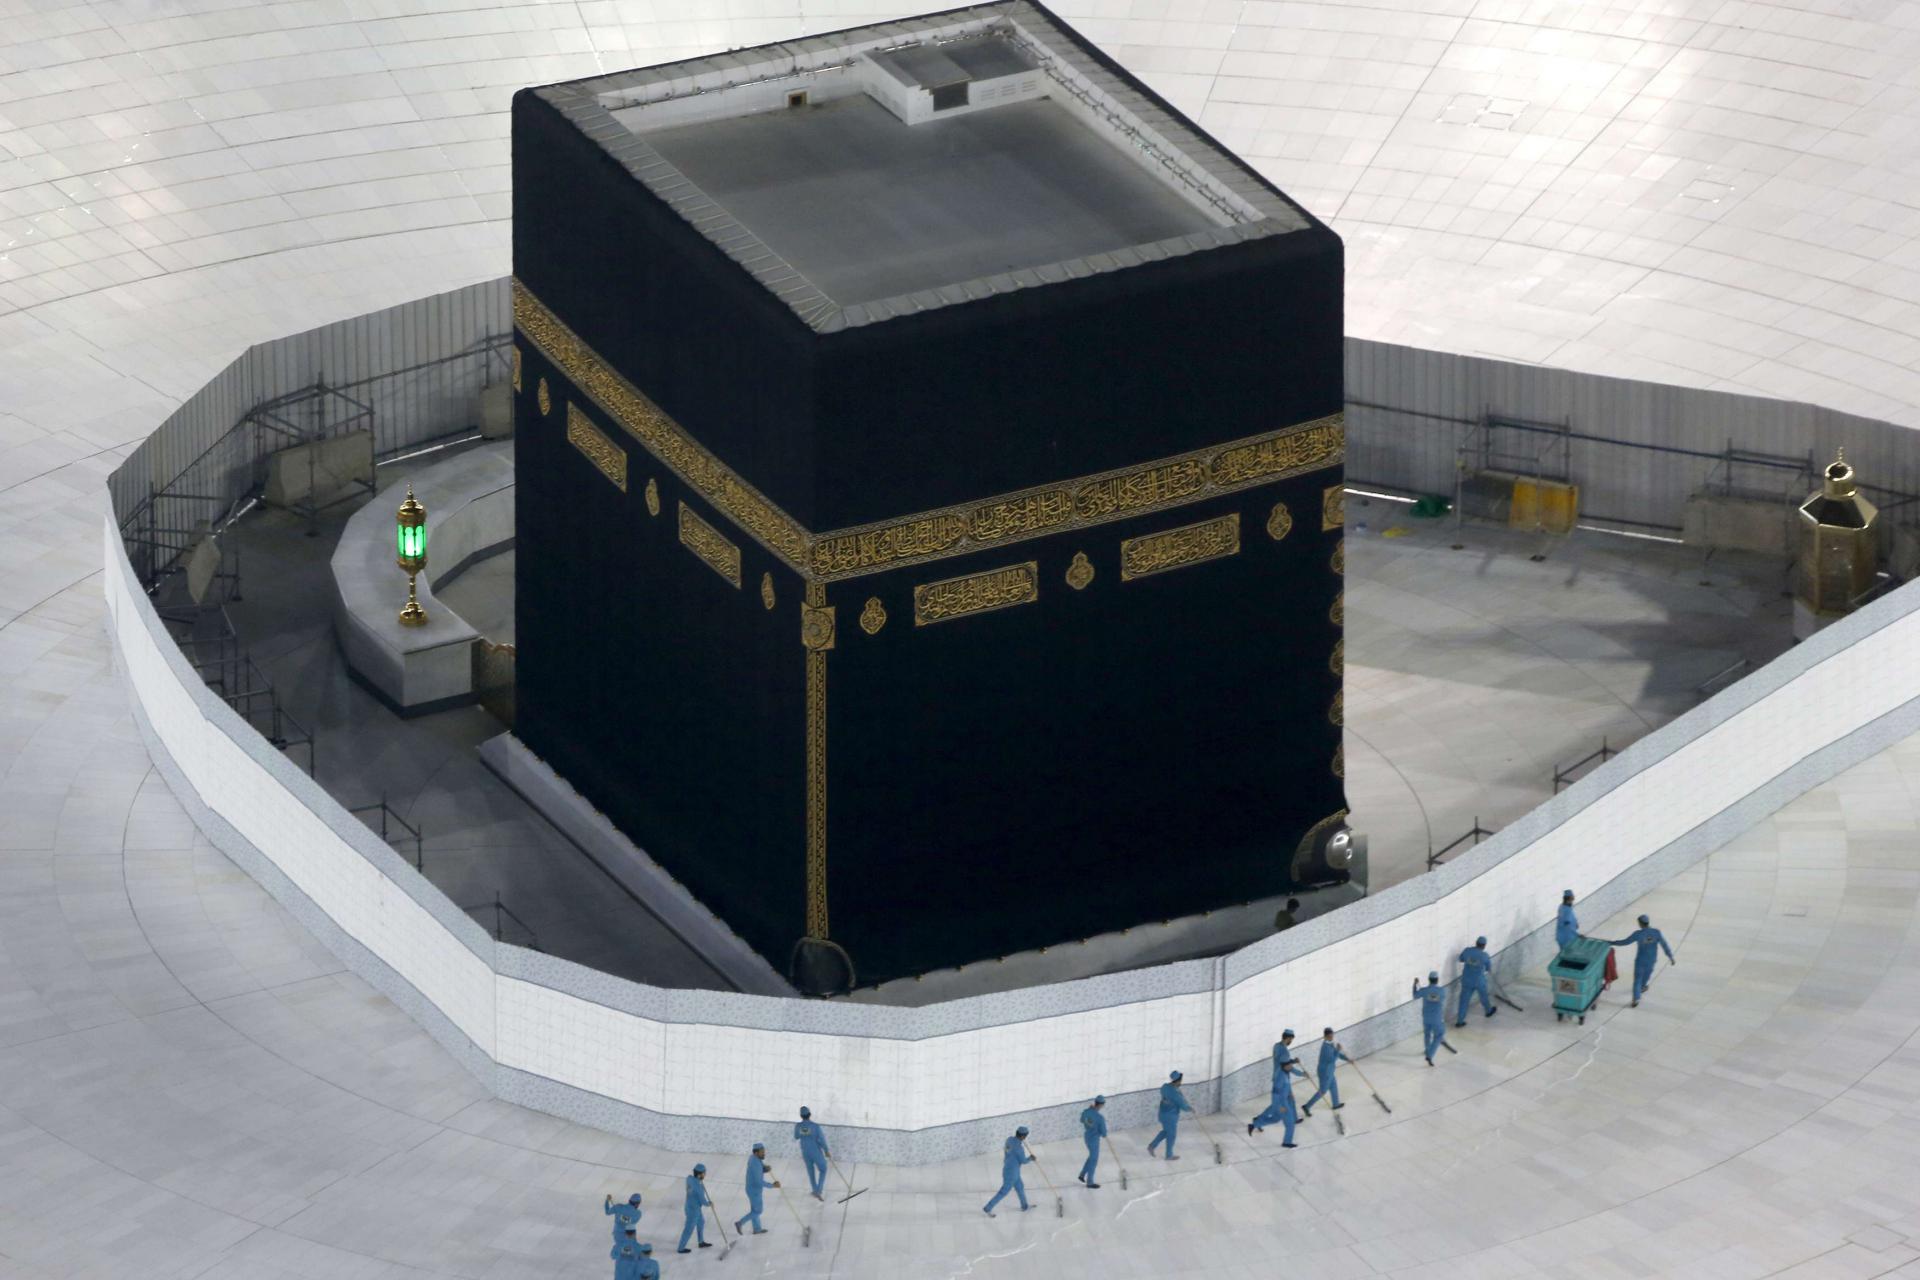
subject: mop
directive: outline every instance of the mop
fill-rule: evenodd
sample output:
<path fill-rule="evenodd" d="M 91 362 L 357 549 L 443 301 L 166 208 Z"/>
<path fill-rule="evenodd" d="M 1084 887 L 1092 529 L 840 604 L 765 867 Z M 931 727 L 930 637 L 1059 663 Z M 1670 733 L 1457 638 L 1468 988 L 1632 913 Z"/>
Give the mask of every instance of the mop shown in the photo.
<path fill-rule="evenodd" d="M 790 1212 L 801 1229 L 801 1243 L 803 1247 L 810 1247 L 811 1228 L 801 1218 L 782 1186 L 777 1188 L 780 1192 L 782 1201 L 788 1207 Z"/>
<path fill-rule="evenodd" d="M 1388 1114 L 1392 1114 L 1391 1108 L 1374 1088 L 1361 1070 L 1356 1062 L 1351 1062 L 1356 1074 L 1368 1089 L 1374 1101 Z"/>
<path fill-rule="evenodd" d="M 1023 1146 L 1030 1161 L 1040 1173 L 1056 1203 L 1056 1217 L 1064 1218 L 1064 1201 L 1059 1195 L 1046 1171 L 1032 1151 L 1024 1142 Z"/>
<path fill-rule="evenodd" d="M 706 1206 L 713 1212 L 717 1229 L 722 1236 L 723 1248 L 716 1260 L 725 1260 L 730 1253 L 734 1243 L 733 1238 L 727 1231 L 721 1216 L 716 1205 L 709 1195 Z"/>
<path fill-rule="evenodd" d="M 1129 1186 L 1128 1174 L 1124 1167 L 1118 1159 L 1117 1151 L 1112 1145 L 1109 1137 L 1106 1142 L 1110 1156 L 1115 1166 L 1119 1169 L 1121 1177 L 1121 1188 L 1124 1192 Z"/>
<path fill-rule="evenodd" d="M 842 1197 L 838 1202 L 843 1204 L 860 1195 L 865 1193 L 868 1188 L 854 1189 L 843 1173 L 839 1169 L 837 1163 L 829 1155 L 828 1162 L 845 1187 L 848 1194 Z"/>
<path fill-rule="evenodd" d="M 1519 1012 L 1524 1012 L 1525 1008 L 1513 1000 L 1505 993 L 1503 986 L 1495 976 L 1493 982 L 1495 997 L 1502 1003 Z"/>
<path fill-rule="evenodd" d="M 1223 1149 L 1199 1117 L 1199 1113 L 1196 1111 L 1192 1113 L 1194 1122 L 1211 1145 L 1214 1153 L 1216 1166 L 1224 1164 L 1224 1158 Z"/>

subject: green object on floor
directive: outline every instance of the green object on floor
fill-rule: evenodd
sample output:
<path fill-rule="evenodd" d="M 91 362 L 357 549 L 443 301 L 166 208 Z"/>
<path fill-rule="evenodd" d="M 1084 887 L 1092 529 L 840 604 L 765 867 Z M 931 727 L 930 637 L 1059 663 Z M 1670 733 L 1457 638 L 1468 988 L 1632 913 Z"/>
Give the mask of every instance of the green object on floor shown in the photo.
<path fill-rule="evenodd" d="M 1451 508 L 1450 500 L 1438 495 L 1425 495 L 1415 501 L 1410 510 L 1411 515 L 1418 518 L 1434 518 L 1447 515 Z"/>

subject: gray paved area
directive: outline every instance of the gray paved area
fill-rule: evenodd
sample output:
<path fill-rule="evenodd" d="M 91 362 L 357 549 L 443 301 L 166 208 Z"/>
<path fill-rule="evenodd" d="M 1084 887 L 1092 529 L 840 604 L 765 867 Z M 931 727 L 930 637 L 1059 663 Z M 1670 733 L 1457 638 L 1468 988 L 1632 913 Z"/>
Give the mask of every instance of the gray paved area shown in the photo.
<path fill-rule="evenodd" d="M 1687 548 L 1585 532 L 1564 540 L 1406 517 L 1404 506 L 1354 499 L 1348 539 L 1347 781 L 1356 824 L 1369 834 L 1375 888 L 1423 872 L 1428 854 L 1480 822 L 1497 829 L 1551 795 L 1552 771 L 1609 741 L 1616 749 L 1694 705 L 1699 684 L 1743 656 L 1761 664 L 1788 644 L 1788 602 L 1778 596 L 1778 565 L 1758 557 L 1707 557 Z M 381 798 L 424 832 L 424 872 L 461 906 L 490 903 L 497 892 L 533 937 L 506 921 L 505 935 L 604 970 L 663 985 L 722 986 L 713 971 L 474 759 L 473 748 L 501 727 L 477 707 L 399 722 L 348 676 L 329 627 L 321 572 L 350 507 L 331 512 L 313 540 L 291 516 L 259 510 L 242 527 L 245 600 L 229 610 L 252 652 L 298 720 L 318 728 L 318 778 L 350 808 Z M 910 1005 L 1232 948 L 1266 935 L 1280 901 L 1270 900 L 1185 921 L 1102 936 L 1089 944 L 872 988 L 862 998 Z M 512 551 L 474 565 L 439 597 L 496 640 L 511 623 Z M 1341 890 L 1302 894 L 1301 919 L 1335 908 L 1349 895 Z"/>
<path fill-rule="evenodd" d="M 1068 1211 L 1056 1219 L 1037 1176 L 1034 1213 L 978 1213 L 997 1171 L 990 1156 L 919 1169 L 847 1168 L 870 1192 L 844 1207 L 799 1201 L 814 1247 L 799 1249 L 794 1219 L 770 1199 L 770 1236 L 751 1238 L 731 1259 L 666 1257 L 668 1276 L 1096 1278 L 1301 1275 L 1839 1278 L 1920 1274 L 1920 740 L 1907 740 L 1806 796 L 1644 901 L 1680 953 L 1637 1011 L 1615 989 L 1584 1029 L 1552 1022 L 1538 983 L 1511 988 L 1526 1009 L 1452 1033 L 1462 1052 L 1429 1071 L 1408 1041 L 1362 1061 L 1394 1112 L 1386 1116 L 1348 1079 L 1345 1137 L 1318 1111 L 1292 1153 L 1219 1120 L 1224 1166 L 1189 1131 L 1181 1164 L 1149 1163 L 1141 1130 L 1115 1135 L 1131 1184 L 1087 1192 L 1069 1183 L 1072 1151 L 1043 1149 Z M 8 1280 L 141 1276 L 260 1280 L 458 1276 L 497 1280 L 603 1274 L 607 1237 L 600 1197 L 639 1189 L 649 1202 L 642 1232 L 665 1248 L 678 1232 L 671 1203 L 690 1156 L 661 1152 L 491 1100 L 408 1019 L 346 971 L 192 828 L 146 759 L 113 676 L 93 584 L 81 580 L 0 626 L 0 1278 Z M 737 1215 L 738 1153 L 707 1153 L 723 1213 Z M 803 1181 L 781 1125 L 767 1126 L 773 1162 L 790 1187 Z M 1619 919 L 1589 923 L 1603 936 L 1626 932 Z"/>

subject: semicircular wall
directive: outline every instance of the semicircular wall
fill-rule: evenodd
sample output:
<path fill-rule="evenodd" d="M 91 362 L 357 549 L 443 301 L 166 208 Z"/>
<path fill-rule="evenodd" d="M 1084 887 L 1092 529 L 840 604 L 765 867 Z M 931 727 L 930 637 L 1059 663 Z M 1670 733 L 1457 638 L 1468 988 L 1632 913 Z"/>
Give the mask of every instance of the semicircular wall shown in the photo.
<path fill-rule="evenodd" d="M 294 391 L 324 354 L 385 411 L 388 450 L 441 433 L 497 367 L 488 335 L 505 332 L 505 281 L 494 281 L 254 348 L 165 422 L 109 480 L 115 514 L 104 522 L 104 584 L 114 641 L 151 754 L 201 828 L 355 969 L 407 1010 L 500 1097 L 676 1149 L 728 1149 L 806 1103 L 835 1118 L 848 1157 L 914 1163 L 991 1147 L 1007 1115 L 1019 1115 L 1043 1137 L 1068 1132 L 1086 1095 L 1106 1092 L 1118 1124 L 1144 1122 L 1168 1068 L 1180 1067 L 1204 1107 L 1264 1089 L 1267 1051 L 1281 1025 L 1334 1025 L 1357 1053 L 1407 1034 L 1417 1019 L 1405 983 L 1483 932 L 1507 968 L 1542 961 L 1561 888 L 1573 887 L 1598 916 L 1617 910 L 1782 804 L 1920 725 L 1920 584 L 1890 593 L 1627 749 L 1551 801 L 1438 870 L 1230 955 L 910 1009 L 653 988 L 494 940 L 206 687 L 169 636 L 129 559 L 120 523 L 157 489 L 186 474 L 239 498 L 250 483 L 244 457 L 220 452 L 251 400 Z M 1580 400 L 1645 391 L 1634 384 L 1564 375 Z M 406 382 L 428 360 L 439 360 L 435 395 L 419 398 Z M 1426 354 L 1374 345 L 1366 358 L 1417 361 Z M 382 355 L 361 338 L 374 331 L 396 339 Z"/>

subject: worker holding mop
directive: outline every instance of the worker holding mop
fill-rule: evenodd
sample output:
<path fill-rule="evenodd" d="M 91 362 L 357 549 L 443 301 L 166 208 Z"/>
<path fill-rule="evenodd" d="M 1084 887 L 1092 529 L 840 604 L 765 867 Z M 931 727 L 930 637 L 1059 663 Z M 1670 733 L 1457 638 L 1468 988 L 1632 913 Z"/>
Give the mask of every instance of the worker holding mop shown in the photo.
<path fill-rule="evenodd" d="M 1025 1141 L 1029 1133 L 1028 1127 L 1022 1124 L 1004 1145 L 1003 1166 L 1003 1181 L 998 1191 L 985 1205 L 983 1210 L 989 1218 L 994 1216 L 994 1207 L 1011 1191 L 1017 1195 L 1021 1211 L 1027 1211 L 1030 1207 L 1024 1191 L 1022 1166 L 1035 1158 L 1026 1149 Z"/>
<path fill-rule="evenodd" d="M 1107 1136 L 1108 1128 L 1103 1113 L 1105 1101 L 1104 1094 L 1096 1097 L 1091 1104 L 1083 1110 L 1080 1117 L 1088 1155 L 1078 1176 L 1078 1180 L 1091 1189 L 1098 1189 L 1099 1185 L 1095 1179 L 1101 1142 Z"/>
<path fill-rule="evenodd" d="M 1353 1062 L 1334 1039 L 1334 1028 L 1328 1026 L 1324 1031 L 1316 1068 L 1318 1088 L 1302 1108 L 1304 1115 L 1310 1117 L 1311 1107 L 1323 1096 L 1331 1096 L 1331 1109 L 1336 1111 L 1342 1109 L 1336 1077 L 1336 1066 L 1339 1061 Z"/>
<path fill-rule="evenodd" d="M 1163 1140 L 1166 1144 L 1166 1159 L 1170 1161 L 1179 1159 L 1174 1150 L 1181 1113 L 1194 1110 L 1181 1091 L 1180 1084 L 1183 1077 L 1180 1071 L 1176 1070 L 1171 1073 L 1169 1082 L 1161 1086 L 1158 1116 L 1161 1128 L 1149 1145 L 1150 1156 Z"/>
<path fill-rule="evenodd" d="M 1430 1067 L 1434 1065 L 1434 1054 L 1444 1042 L 1445 1018 L 1445 994 L 1437 971 L 1430 971 L 1427 985 L 1423 990 L 1416 979 L 1413 988 L 1413 998 L 1421 1001 L 1421 1006 L 1425 1061 Z"/>
<path fill-rule="evenodd" d="M 1485 1017 L 1492 1017 L 1497 1011 L 1492 1000 L 1489 983 L 1491 957 L 1487 950 L 1487 938 L 1480 935 L 1472 947 L 1463 950 L 1459 956 L 1461 972 L 1455 1027 L 1466 1026 L 1467 1014 L 1472 997 L 1477 994 Z"/>

